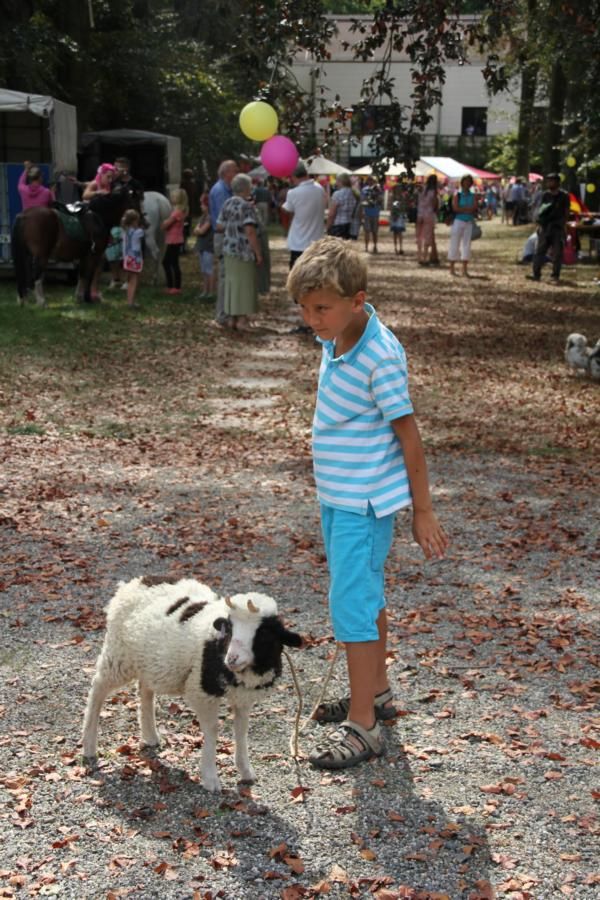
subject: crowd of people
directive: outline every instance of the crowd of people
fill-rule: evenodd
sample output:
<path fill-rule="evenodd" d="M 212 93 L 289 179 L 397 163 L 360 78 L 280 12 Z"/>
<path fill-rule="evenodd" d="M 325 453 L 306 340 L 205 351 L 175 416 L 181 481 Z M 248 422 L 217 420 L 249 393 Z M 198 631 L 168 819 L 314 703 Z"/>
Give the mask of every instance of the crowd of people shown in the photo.
<path fill-rule="evenodd" d="M 502 184 L 495 180 L 476 189 L 472 175 L 464 175 L 457 186 L 442 181 L 433 173 L 421 185 L 404 179 L 390 186 L 387 205 L 384 188 L 373 175 L 362 179 L 342 172 L 331 187 L 328 179 L 311 178 L 304 163 L 300 161 L 289 179 L 253 178 L 240 171 L 235 160 L 224 160 L 219 167 L 217 179 L 209 190 L 199 190 L 192 171 L 185 169 L 180 187 L 170 192 L 172 212 L 161 224 L 166 249 L 162 261 L 168 295 L 182 294 L 181 257 L 193 236 L 202 284 L 201 300 L 215 303 L 215 325 L 240 332 L 251 328 L 251 320 L 258 310 L 259 296 L 270 290 L 269 225 L 280 222 L 286 233 L 290 270 L 308 247 L 326 234 L 345 240 L 358 241 L 362 232 L 365 253 L 377 254 L 384 206 L 395 255 L 404 256 L 404 241 L 408 225 L 415 224 L 416 259 L 419 266 L 440 266 L 436 235 L 438 224 L 449 225 L 448 269 L 451 276 L 470 276 L 471 244 L 482 234 L 478 221 L 500 215 L 501 221 L 513 226 L 532 221 L 537 226 L 526 247 L 532 266 L 532 278 L 539 280 L 544 262 L 552 260 L 552 280 L 559 280 L 569 206 L 568 194 L 560 188 L 558 176 L 548 175 L 546 192 L 541 181 L 531 185 L 516 177 Z M 120 225 L 111 230 L 105 255 L 110 275 L 109 290 L 123 288 L 130 307 L 136 308 L 144 245 L 143 218 L 134 210 L 127 210 Z M 84 203 L 111 192 L 118 183 L 144 190 L 131 175 L 129 159 L 120 156 L 113 163 L 101 163 L 93 180 L 82 184 L 71 177 L 70 186 L 76 186 Z M 27 160 L 18 185 L 23 207 L 54 204 L 55 193 L 43 184 L 41 169 Z"/>

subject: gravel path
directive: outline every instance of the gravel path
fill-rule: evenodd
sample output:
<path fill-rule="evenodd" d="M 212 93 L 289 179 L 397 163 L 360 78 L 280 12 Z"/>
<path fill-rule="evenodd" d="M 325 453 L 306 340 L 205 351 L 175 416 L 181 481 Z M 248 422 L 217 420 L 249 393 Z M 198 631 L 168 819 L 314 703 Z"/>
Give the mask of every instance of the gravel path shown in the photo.
<path fill-rule="evenodd" d="M 293 653 L 308 714 L 334 652 L 325 603 L 326 581 L 309 463 L 293 449 L 274 465 L 268 452 L 245 465 L 177 454 L 155 459 L 141 442 L 91 438 L 67 443 L 50 435 L 2 437 L 3 478 L 0 570 L 2 631 L 0 707 L 0 897 L 58 896 L 66 898 L 226 898 L 232 900 L 315 897 L 447 898 L 599 898 L 598 793 L 593 774 L 598 751 L 597 590 L 598 567 L 597 482 L 591 473 L 561 461 L 436 454 L 430 461 L 437 508 L 452 537 L 452 550 L 442 563 L 424 563 L 409 536 L 409 519 L 402 515 L 389 567 L 390 673 L 402 715 L 386 729 L 386 756 L 345 774 L 321 774 L 288 754 L 297 701 L 289 673 L 251 721 L 250 746 L 259 781 L 250 790 L 236 785 L 229 718 L 224 716 L 218 759 L 225 791 L 216 798 L 199 785 L 198 756 L 202 733 L 178 700 L 161 699 L 158 716 L 165 743 L 155 756 L 139 751 L 134 690 L 122 692 L 106 705 L 100 725 L 101 769 L 90 777 L 80 765 L 80 722 L 94 662 L 102 640 L 103 608 L 119 581 L 146 572 L 192 572 L 224 593 L 255 588 L 275 595 L 287 621 L 312 639 L 307 650 Z M 269 414 L 290 361 L 311 350 L 301 339 L 288 338 L 282 362 L 268 360 L 272 339 L 267 332 L 231 361 L 230 379 L 248 379 L 251 366 L 262 369 L 253 386 L 256 403 L 241 407 L 232 401 L 222 413 L 221 427 L 234 428 L 238 417 Z M 344 691 L 344 662 L 338 661 L 329 693 Z M 305 751 L 320 730 L 314 724 L 300 740 Z"/>

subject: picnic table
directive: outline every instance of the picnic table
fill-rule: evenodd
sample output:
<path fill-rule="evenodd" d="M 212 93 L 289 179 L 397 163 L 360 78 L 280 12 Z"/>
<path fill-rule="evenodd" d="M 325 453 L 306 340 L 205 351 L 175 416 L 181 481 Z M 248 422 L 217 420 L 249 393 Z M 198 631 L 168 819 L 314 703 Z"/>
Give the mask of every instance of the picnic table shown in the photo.
<path fill-rule="evenodd" d="M 579 242 L 579 246 L 583 247 L 583 240 L 587 238 L 589 242 L 588 248 L 590 257 L 595 255 L 598 259 L 600 244 L 600 219 L 595 219 L 591 221 L 580 220 L 567 223 L 567 233 L 572 235 L 575 240 Z"/>

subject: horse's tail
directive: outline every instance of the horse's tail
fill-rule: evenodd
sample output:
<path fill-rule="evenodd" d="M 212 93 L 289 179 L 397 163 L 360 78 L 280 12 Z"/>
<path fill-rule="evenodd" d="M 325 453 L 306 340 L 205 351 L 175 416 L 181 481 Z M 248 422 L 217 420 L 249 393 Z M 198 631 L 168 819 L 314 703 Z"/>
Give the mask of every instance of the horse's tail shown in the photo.
<path fill-rule="evenodd" d="M 18 299 L 20 303 L 24 302 L 27 293 L 30 286 L 30 255 L 23 234 L 23 218 L 20 213 L 16 218 L 13 227 L 11 237 L 11 248 L 13 264 L 16 278 Z"/>

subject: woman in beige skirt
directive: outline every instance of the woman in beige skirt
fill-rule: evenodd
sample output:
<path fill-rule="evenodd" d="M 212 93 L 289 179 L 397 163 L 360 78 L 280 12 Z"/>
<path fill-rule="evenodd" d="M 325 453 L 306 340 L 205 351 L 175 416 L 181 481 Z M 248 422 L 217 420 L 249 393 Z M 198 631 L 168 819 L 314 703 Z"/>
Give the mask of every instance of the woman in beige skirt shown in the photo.
<path fill-rule="evenodd" d="M 258 222 L 256 210 L 251 200 L 252 183 L 250 177 L 244 174 L 238 174 L 233 179 L 230 186 L 234 195 L 223 204 L 217 223 L 217 230 L 223 231 L 223 246 L 225 281 L 225 296 L 224 307 L 227 318 L 227 326 L 236 330 L 247 330 L 249 326 L 248 317 L 258 312 L 257 265 L 264 264 L 258 234 Z"/>

